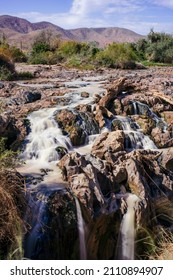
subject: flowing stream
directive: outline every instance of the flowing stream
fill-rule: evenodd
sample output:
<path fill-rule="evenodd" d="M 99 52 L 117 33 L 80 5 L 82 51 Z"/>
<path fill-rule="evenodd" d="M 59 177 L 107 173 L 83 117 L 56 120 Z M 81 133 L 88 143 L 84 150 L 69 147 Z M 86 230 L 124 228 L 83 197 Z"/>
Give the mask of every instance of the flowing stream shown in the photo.
<path fill-rule="evenodd" d="M 86 247 L 85 234 L 84 221 L 82 215 L 80 204 L 77 198 L 75 196 L 76 208 L 77 212 L 78 228 L 79 235 L 80 247 L 80 259 L 82 260 L 86 260 L 87 258 Z"/>
<path fill-rule="evenodd" d="M 127 210 L 123 217 L 120 227 L 119 242 L 121 244 L 118 244 L 119 249 L 118 254 L 118 258 L 124 260 L 134 260 L 135 246 L 135 212 L 137 209 L 137 203 L 139 202 L 139 198 L 136 195 L 128 193 L 124 198 L 127 204 Z"/>
<path fill-rule="evenodd" d="M 126 137 L 126 141 L 125 145 L 127 149 L 157 149 L 156 145 L 154 143 L 149 137 L 149 136 L 143 134 L 140 129 L 139 126 L 128 117 L 118 116 L 116 116 L 116 119 L 120 121 L 121 124 Z"/>
<path fill-rule="evenodd" d="M 46 200 L 53 191 L 65 189 L 66 185 L 61 178 L 61 173 L 56 164 L 60 158 L 56 147 L 62 147 L 68 151 L 74 150 L 82 154 L 88 153 L 97 134 L 95 129 L 91 130 L 89 134 L 86 134 L 87 144 L 82 147 L 77 148 L 73 147 L 68 136 L 63 135 L 62 131 L 54 119 L 54 114 L 59 110 L 67 108 L 73 110 L 78 104 L 92 104 L 94 99 L 94 94 L 103 95 L 105 91 L 102 87 L 102 81 L 93 82 L 73 81 L 65 84 L 71 91 L 62 97 L 68 100 L 66 106 L 58 105 L 54 108 L 48 109 L 44 109 L 31 113 L 28 117 L 30 124 L 30 132 L 27 137 L 25 143 L 25 148 L 20 157 L 25 161 L 25 165 L 19 168 L 19 172 L 32 177 L 32 180 L 27 184 L 30 191 L 30 199 L 29 206 L 32 210 L 33 217 L 30 219 L 27 213 L 25 219 L 29 223 L 31 228 L 25 239 L 24 246 L 26 258 L 35 258 L 36 252 L 40 247 L 40 240 L 44 232 L 43 227 L 47 224 L 46 209 Z M 135 195 L 129 194 L 126 200 L 127 206 L 127 211 L 123 218 L 120 231 L 121 239 L 121 245 L 122 259 L 134 259 L 135 223 L 135 205 L 139 199 Z M 138 127 L 129 117 L 115 116 L 115 119 L 121 122 L 126 138 L 126 149 L 155 149 L 157 148 L 149 137 L 143 134 Z M 80 259 L 87 259 L 84 223 L 80 206 L 78 199 L 76 197 L 75 201 L 76 205 L 77 219 L 80 247 Z M 89 98 L 81 98 L 81 92 L 85 91 L 89 93 Z M 138 107 L 139 103 L 134 103 L 135 114 L 139 112 Z M 36 201 L 35 197 L 38 197 L 38 192 L 41 192 L 41 199 Z M 84 129 L 87 125 L 83 122 Z"/>

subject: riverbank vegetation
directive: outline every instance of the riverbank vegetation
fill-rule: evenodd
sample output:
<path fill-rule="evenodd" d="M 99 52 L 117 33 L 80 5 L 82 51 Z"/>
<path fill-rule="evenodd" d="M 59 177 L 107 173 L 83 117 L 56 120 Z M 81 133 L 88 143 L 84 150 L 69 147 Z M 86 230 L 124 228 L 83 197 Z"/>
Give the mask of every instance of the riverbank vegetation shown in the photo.
<path fill-rule="evenodd" d="M 156 65 L 160 66 L 165 65 L 172 65 L 173 61 L 173 38 L 170 34 L 154 32 L 152 29 L 149 34 L 144 38 L 135 43 L 112 43 L 103 49 L 98 47 L 98 43 L 94 42 L 89 43 L 70 41 L 61 41 L 60 37 L 53 38 L 50 33 L 42 32 L 35 40 L 33 44 L 32 49 L 28 57 L 28 62 L 32 64 L 50 64 L 63 63 L 68 66 L 81 68 L 105 66 L 107 67 L 127 69 L 132 69 L 136 67 L 136 63 L 141 63 L 145 66 Z"/>
<path fill-rule="evenodd" d="M 21 259 L 23 256 L 22 242 L 23 230 L 23 225 L 22 216 L 24 212 L 25 208 L 24 189 L 24 182 L 22 176 L 16 172 L 15 168 L 16 160 L 16 153 L 10 150 L 6 150 L 5 143 L 6 142 L 4 138 L 0 138 L 0 198 L 1 196 L 0 205 L 0 259 Z"/>
<path fill-rule="evenodd" d="M 14 64 L 16 62 L 26 62 L 30 64 L 45 64 L 49 65 L 58 64 L 62 64 L 68 67 L 75 67 L 81 69 L 92 69 L 100 67 L 107 67 L 125 69 L 131 69 L 152 66 L 172 66 L 173 62 L 173 36 L 165 33 L 154 32 L 153 30 L 144 38 L 135 43 L 113 43 L 103 48 L 99 48 L 97 42 L 85 43 L 87 42 L 66 41 L 62 41 L 58 35 L 54 36 L 50 30 L 42 31 L 35 39 L 30 50 L 24 53 L 22 50 L 8 44 L 5 38 L 1 39 L 0 44 L 0 80 L 4 79 L 11 80 L 15 78 L 25 77 L 25 73 L 21 74 L 15 73 Z M 27 73 L 26 78 L 33 78 Z"/>

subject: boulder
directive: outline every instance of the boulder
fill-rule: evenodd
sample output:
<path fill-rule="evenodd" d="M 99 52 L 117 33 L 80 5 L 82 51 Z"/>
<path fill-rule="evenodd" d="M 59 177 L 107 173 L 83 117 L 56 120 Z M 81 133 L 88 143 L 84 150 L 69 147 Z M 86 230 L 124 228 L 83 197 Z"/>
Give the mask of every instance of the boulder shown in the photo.
<path fill-rule="evenodd" d="M 170 130 L 163 131 L 161 128 L 157 127 L 153 129 L 152 128 L 151 135 L 151 136 L 153 140 L 158 148 L 164 148 L 173 146 L 173 143 L 172 130 L 170 126 Z"/>
<path fill-rule="evenodd" d="M 79 146 L 85 144 L 88 139 L 86 138 L 90 135 L 97 134 L 99 133 L 99 127 L 95 119 L 94 118 L 92 113 L 87 111 L 87 107 L 81 107 L 82 109 L 81 111 L 74 109 L 73 111 L 66 109 L 59 111 L 55 114 L 55 119 L 63 130 L 64 133 L 69 135 L 69 137 L 71 141 L 74 146 Z"/>
<path fill-rule="evenodd" d="M 171 111 L 164 111 L 163 114 L 163 116 L 168 125 L 172 125 L 173 127 L 173 112 Z"/>
<path fill-rule="evenodd" d="M 81 155 L 75 152 L 72 152 L 62 158 L 58 164 L 62 172 L 63 179 L 68 181 L 70 190 L 77 196 L 80 201 L 90 213 L 94 213 L 96 211 L 102 211 L 106 202 L 104 196 L 107 193 L 114 187 L 110 170 L 110 165 L 101 160 L 90 155 L 87 156 Z"/>
<path fill-rule="evenodd" d="M 161 159 L 162 164 L 164 167 L 165 168 L 173 172 L 173 147 L 171 147 L 171 148 L 163 150 L 162 152 Z"/>
<path fill-rule="evenodd" d="M 95 156 L 96 156 L 102 159 L 105 159 L 105 154 L 111 152 L 109 153 L 113 154 L 117 152 L 125 150 L 124 149 L 124 138 L 125 140 L 124 132 L 120 130 L 116 130 L 118 131 L 109 132 L 105 132 L 98 136 L 93 144 L 91 153 Z"/>
<path fill-rule="evenodd" d="M 15 97 L 11 98 L 8 102 L 8 105 L 21 105 L 23 104 L 32 103 L 36 101 L 41 99 L 41 93 L 39 92 L 26 91 L 18 93 Z"/>
<path fill-rule="evenodd" d="M 90 97 L 89 96 L 89 93 L 87 92 L 81 92 L 81 97 L 86 98 Z"/>
<path fill-rule="evenodd" d="M 108 108 L 109 103 L 117 97 L 119 93 L 123 90 L 124 86 L 125 78 L 119 78 L 121 79 L 117 80 L 114 82 L 112 84 L 107 90 L 106 94 L 101 98 L 98 104 L 101 106 Z"/>

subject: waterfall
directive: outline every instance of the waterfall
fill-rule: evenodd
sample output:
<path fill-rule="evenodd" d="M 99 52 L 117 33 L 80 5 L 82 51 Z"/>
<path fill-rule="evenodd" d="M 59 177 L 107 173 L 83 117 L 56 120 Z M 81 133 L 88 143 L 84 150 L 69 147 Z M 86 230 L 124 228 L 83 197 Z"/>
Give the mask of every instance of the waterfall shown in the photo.
<path fill-rule="evenodd" d="M 48 109 L 46 110 L 41 110 L 34 112 L 28 117 L 30 124 L 31 131 L 26 139 L 26 147 L 24 152 L 22 153 L 21 158 L 26 161 L 31 161 L 36 163 L 42 167 L 46 163 L 53 162 L 51 161 L 56 161 L 60 158 L 56 149 L 58 146 L 63 147 L 68 150 L 71 146 L 71 143 L 68 137 L 63 135 L 61 130 L 56 122 L 53 117 L 52 109 Z"/>
<path fill-rule="evenodd" d="M 120 244 L 118 244 L 118 248 L 119 250 L 118 255 L 119 259 L 128 260 L 132 260 L 134 259 L 135 245 L 135 207 L 139 199 L 136 195 L 132 194 L 129 193 L 126 199 L 124 195 L 124 198 L 127 204 L 127 211 L 124 215 L 121 223 L 120 230 L 120 237 L 119 235 Z"/>
<path fill-rule="evenodd" d="M 140 131 L 139 126 L 128 117 L 118 116 L 117 115 L 115 119 L 116 119 L 120 121 L 121 125 L 126 137 L 126 142 L 125 144 L 126 148 L 135 149 L 157 149 L 156 145 L 154 143 L 149 137 L 150 136 L 145 135 Z"/>
<path fill-rule="evenodd" d="M 26 222 L 30 225 L 31 228 L 29 234 L 28 233 L 26 237 L 25 235 L 24 246 L 24 257 L 30 259 L 35 259 L 40 253 L 41 248 L 41 244 L 44 233 L 44 225 L 46 225 L 47 221 L 46 209 L 46 205 L 43 201 L 39 200 L 34 201 L 33 197 L 30 197 L 29 205 L 28 209 L 29 213 L 26 213 L 25 218 Z M 31 214 L 29 209 L 32 209 L 32 214 Z"/>
<path fill-rule="evenodd" d="M 63 252 L 67 249 L 62 247 L 68 243 L 66 239 L 61 238 L 67 236 L 70 246 L 72 232 L 71 227 L 66 236 L 64 229 L 66 224 L 62 222 L 64 217 L 64 212 L 61 213 L 60 218 L 57 218 L 61 208 L 58 208 L 54 218 L 58 221 L 56 225 L 57 235 L 54 232 L 51 227 L 52 216 L 50 216 L 48 207 L 45 201 L 49 199 L 52 192 L 56 192 L 60 189 L 65 189 L 66 185 L 61 180 L 57 164 L 57 162 L 60 158 L 59 150 L 69 151 L 73 150 L 81 154 L 88 154 L 91 149 L 92 143 L 100 132 L 98 125 L 90 113 L 82 112 L 77 111 L 78 117 L 78 124 L 85 131 L 87 138 L 87 145 L 80 147 L 73 147 L 69 138 L 63 134 L 54 118 L 54 114 L 57 110 L 66 109 L 76 112 L 76 107 L 78 104 L 88 104 L 92 105 L 94 93 L 103 94 L 105 90 L 99 88 L 99 84 L 94 83 L 91 85 L 82 81 L 76 84 L 75 92 L 66 93 L 63 97 L 65 99 L 65 104 L 51 109 L 44 109 L 31 113 L 28 117 L 30 124 L 30 132 L 26 139 L 25 148 L 20 157 L 26 162 L 27 168 L 24 167 L 27 174 L 40 176 L 41 169 L 43 169 L 44 176 L 41 177 L 42 181 L 38 183 L 29 185 L 31 199 L 28 205 L 32 211 L 32 219 L 29 216 L 30 213 L 26 213 L 26 222 L 30 225 L 31 229 L 27 234 L 24 241 L 25 253 L 25 258 L 47 257 L 47 253 L 51 260 L 52 248 L 48 243 L 48 238 L 52 236 L 56 238 L 58 244 L 63 244 L 59 253 L 57 258 L 61 259 L 64 255 L 67 257 L 74 258 L 74 250 L 70 256 L 68 251 L 66 256 Z M 127 210 L 123 217 L 120 228 L 118 247 L 119 251 L 118 258 L 123 259 L 134 259 L 135 243 L 135 207 L 139 200 L 137 196 L 133 194 L 124 194 L 120 193 L 127 205 Z M 155 149 L 157 148 L 149 137 L 143 134 L 137 124 L 128 117 L 116 116 L 113 118 L 121 123 L 121 128 L 124 132 L 126 140 L 126 149 Z M 73 240 L 75 245 L 79 238 L 79 243 L 80 259 L 87 260 L 87 255 L 85 231 L 85 226 L 79 201 L 76 196 L 74 201 L 70 200 L 74 212 L 65 208 L 62 202 L 62 208 L 67 210 L 67 218 L 74 217 L 75 238 Z M 116 212 L 120 207 L 114 199 L 110 207 L 110 213 Z M 102 128 L 101 132 L 111 130 L 111 120 L 105 118 L 106 127 Z M 133 102 L 134 114 L 140 114 L 139 107 L 142 105 L 138 102 Z M 89 98 L 81 98 L 82 86 L 89 92 Z M 158 124 L 159 122 L 158 117 L 145 105 L 145 108 Z M 39 200 L 38 195 L 39 190 L 44 199 Z M 61 206 L 61 202 L 58 196 L 55 202 Z M 74 86 L 75 82 L 68 82 L 67 86 Z M 71 225 L 71 220 L 67 219 L 69 225 Z M 98 176 L 102 178 L 99 171 Z M 53 240 L 49 238 L 50 244 Z M 76 224 L 76 215 L 77 217 L 77 227 Z M 71 167 L 73 170 L 73 161 Z M 116 198 L 120 194 L 116 194 Z"/>
<path fill-rule="evenodd" d="M 80 250 L 80 258 L 81 260 L 85 260 L 87 259 L 86 244 L 85 240 L 85 236 L 84 221 L 82 215 L 80 204 L 77 198 L 75 196 L 76 209 L 77 213 L 78 229 L 79 234 Z"/>
<path fill-rule="evenodd" d="M 167 125 L 165 121 L 157 116 L 149 107 L 149 106 L 145 104 L 138 101 L 132 101 L 133 110 L 135 115 L 147 115 L 147 116 L 152 118 L 155 122 L 156 126 L 157 126 L 163 129 L 163 131 L 166 131 L 167 127 Z"/>

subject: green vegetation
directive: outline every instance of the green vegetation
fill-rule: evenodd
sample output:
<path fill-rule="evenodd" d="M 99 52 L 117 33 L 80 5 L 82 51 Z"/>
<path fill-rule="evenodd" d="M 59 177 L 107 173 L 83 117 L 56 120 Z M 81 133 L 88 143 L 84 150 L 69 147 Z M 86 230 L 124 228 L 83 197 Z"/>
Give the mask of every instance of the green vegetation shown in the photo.
<path fill-rule="evenodd" d="M 97 60 L 100 65 L 116 68 L 128 69 L 129 68 L 135 68 L 135 61 L 137 61 L 137 57 L 135 53 L 130 44 L 126 43 L 112 43 L 104 50 L 99 52 L 97 56 Z"/>
<path fill-rule="evenodd" d="M 17 76 L 14 63 L 17 62 L 26 62 L 27 59 L 25 54 L 18 48 L 17 48 L 14 46 L 10 46 L 6 41 L 5 37 L 3 37 L 0 41 L 0 80 L 14 80 Z"/>
<path fill-rule="evenodd" d="M 31 79 L 35 78 L 34 77 L 34 73 L 33 75 L 32 73 L 28 71 L 24 71 L 22 72 L 18 72 L 17 75 L 17 79 L 25 80 L 26 78 L 26 80 Z"/>
<path fill-rule="evenodd" d="M 15 70 L 14 65 L 13 63 L 7 55 L 1 52 L 1 49 L 0 51 L 0 80 L 13 80 L 15 75 Z"/>
<path fill-rule="evenodd" d="M 99 49 L 96 43 L 89 43 L 70 41 L 61 41 L 59 37 L 54 39 L 52 35 L 42 32 L 33 44 L 29 58 L 29 62 L 35 64 L 51 64 L 62 63 L 69 67 L 85 68 L 90 69 L 101 66 L 108 67 L 126 69 L 134 69 L 136 66 L 136 62 L 142 62 L 144 66 L 165 66 L 173 64 L 173 38 L 171 35 L 164 33 L 158 33 L 151 30 L 147 37 L 140 40 L 136 43 L 113 43 L 109 45 L 104 49 Z"/>
<path fill-rule="evenodd" d="M 152 64 L 148 64 L 152 66 L 154 65 L 151 63 L 160 63 L 158 64 L 153 64 L 156 65 L 161 66 L 164 64 L 166 65 L 173 64 L 173 36 L 165 33 L 153 32 L 155 31 L 151 30 L 146 39 L 139 40 L 136 44 L 132 44 L 133 49 L 140 60 L 144 60 Z M 146 65 L 146 62 L 143 63 Z"/>
<path fill-rule="evenodd" d="M 173 36 L 165 33 L 154 32 L 152 29 L 147 37 L 139 40 L 137 43 L 113 43 L 101 50 L 96 42 L 86 43 L 87 42 L 65 41 L 61 40 L 60 36 L 54 34 L 49 30 L 41 32 L 34 40 L 31 50 L 29 50 L 28 54 L 24 54 L 21 49 L 9 45 L 6 40 L 4 35 L 0 40 L 0 80 L 11 80 L 16 78 L 21 79 L 29 79 L 34 77 L 31 73 L 15 73 L 14 62 L 27 62 L 31 64 L 45 64 L 49 65 L 61 63 L 63 65 L 67 67 L 73 67 L 81 69 L 93 69 L 99 67 L 108 67 L 126 69 L 133 69 L 137 67 L 137 62 L 141 62 L 145 66 L 173 66 Z"/>

